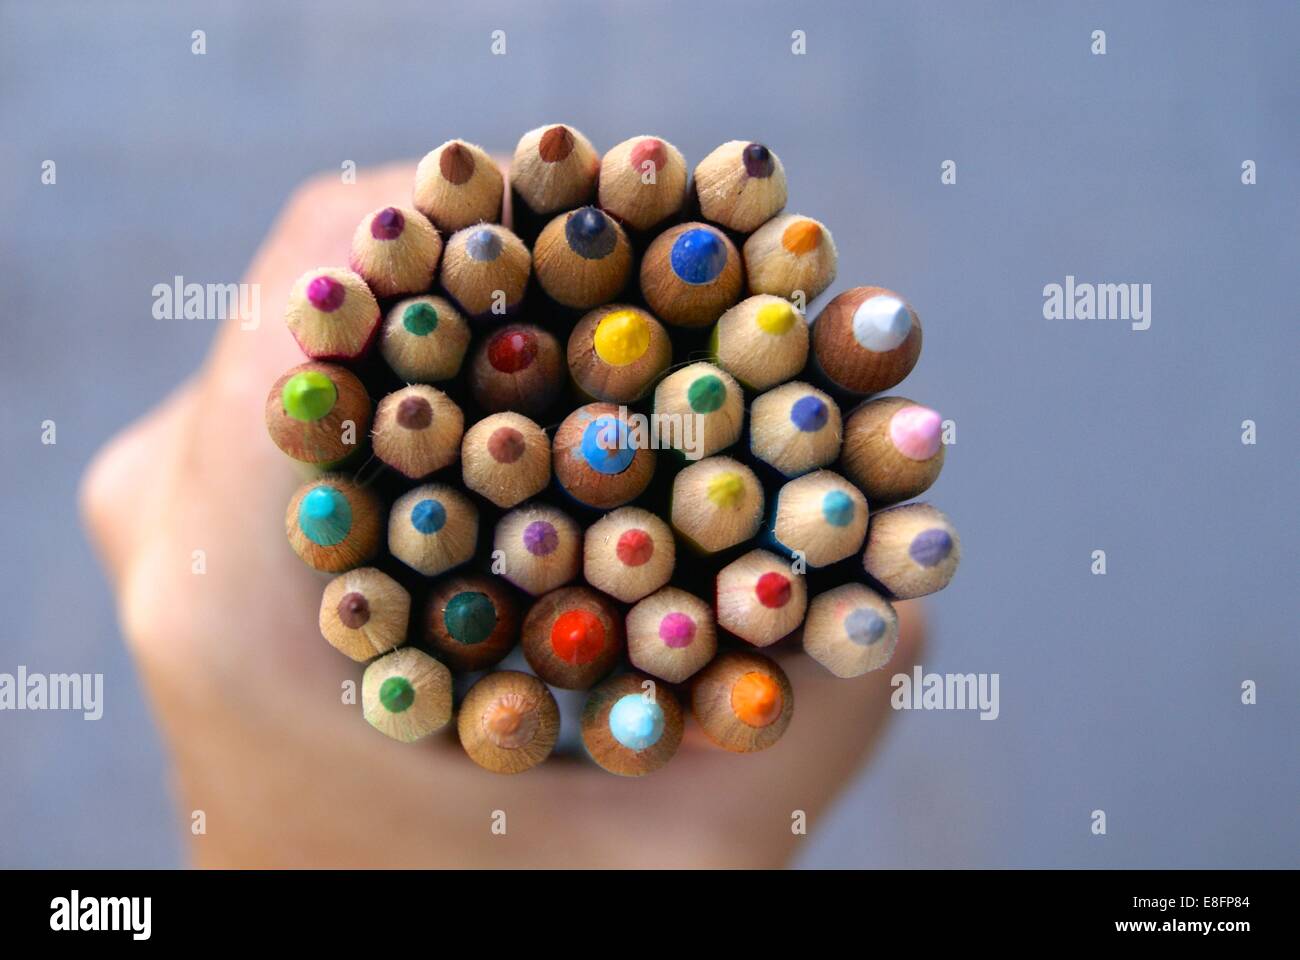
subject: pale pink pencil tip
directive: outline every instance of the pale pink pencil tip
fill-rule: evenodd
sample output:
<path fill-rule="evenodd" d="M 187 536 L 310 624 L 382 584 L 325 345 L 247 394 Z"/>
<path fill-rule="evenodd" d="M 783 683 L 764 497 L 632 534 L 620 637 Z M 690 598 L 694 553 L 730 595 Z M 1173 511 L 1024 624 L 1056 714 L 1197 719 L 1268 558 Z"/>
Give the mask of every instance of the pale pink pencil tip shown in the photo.
<path fill-rule="evenodd" d="M 916 461 L 928 460 L 938 452 L 941 440 L 941 417 L 936 411 L 920 406 L 907 406 L 896 412 L 890 420 L 889 430 L 892 442 L 903 456 Z"/>

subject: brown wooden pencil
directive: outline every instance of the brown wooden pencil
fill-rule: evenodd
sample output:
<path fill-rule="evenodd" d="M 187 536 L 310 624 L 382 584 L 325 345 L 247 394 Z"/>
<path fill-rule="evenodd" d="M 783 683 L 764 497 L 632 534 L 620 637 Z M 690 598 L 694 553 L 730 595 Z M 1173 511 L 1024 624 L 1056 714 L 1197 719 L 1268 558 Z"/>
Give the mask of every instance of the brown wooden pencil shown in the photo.
<path fill-rule="evenodd" d="M 818 568 L 846 559 L 860 550 L 867 532 L 869 516 L 868 504 L 861 491 L 840 475 L 824 468 L 789 481 L 777 492 L 771 531 L 774 542 L 783 549 L 802 558 L 809 567 Z"/>
<path fill-rule="evenodd" d="M 553 471 L 562 488 L 579 503 L 598 509 L 610 509 L 628 503 L 643 493 L 655 473 L 655 454 L 631 431 L 626 410 L 607 403 L 592 403 L 578 408 L 563 421 L 555 434 L 553 442 Z"/>
<path fill-rule="evenodd" d="M 883 397 L 867 401 L 850 414 L 845 425 L 842 464 L 845 475 L 862 489 L 871 504 L 882 506 L 918 496 L 930 488 L 939 475 L 945 459 L 945 448 L 941 441 L 942 421 L 938 413 L 902 397 Z"/>
<path fill-rule="evenodd" d="M 672 758 L 680 745 L 684 727 L 684 717 L 680 706 L 671 691 L 640 675 L 629 673 L 604 681 L 591 690 L 581 716 L 582 739 L 588 755 L 604 770 L 622 776 L 643 776 L 660 768 Z"/>
<path fill-rule="evenodd" d="M 290 545 L 302 560 L 315 569 L 325 572 L 338 573 L 363 565 L 378 552 L 382 528 L 383 508 L 380 500 L 373 492 L 340 475 L 327 474 L 307 482 L 300 486 L 291 498 L 286 511 L 286 531 Z"/>
<path fill-rule="evenodd" d="M 265 406 L 265 421 L 270 438 L 286 454 L 297 461 L 326 467 L 344 460 L 356 452 L 370 427 L 371 402 L 361 381 L 347 369 L 338 365 L 311 361 L 292 368 L 279 377 L 268 394 Z"/>
<path fill-rule="evenodd" d="M 787 199 L 786 173 L 779 157 L 764 144 L 735 139 L 723 144 L 700 161 L 694 171 L 694 183 L 699 205 L 704 218 L 739 233 L 750 233 L 781 211 Z"/>
<path fill-rule="evenodd" d="M 892 604 L 864 584 L 848 583 L 819 594 L 812 602 L 802 635 L 804 651 L 838 678 L 853 678 L 886 666 L 894 654 L 899 632 L 898 618 Z"/>
<path fill-rule="evenodd" d="M 590 311 L 574 327 L 567 345 L 567 365 L 575 385 L 588 397 L 614 403 L 630 403 L 640 399 L 668 367 L 672 357 L 672 343 L 664 327 L 646 310 L 623 304 L 609 304 Z"/>
<path fill-rule="evenodd" d="M 807 590 L 804 575 L 794 572 L 789 561 L 765 550 L 756 549 L 745 554 L 719 571 L 715 584 L 716 612 L 718 625 L 756 647 L 768 646 L 787 636 L 803 622 L 807 604 Z"/>
<path fill-rule="evenodd" d="M 834 281 L 837 269 L 837 251 L 830 231 L 819 221 L 800 215 L 782 215 L 773 218 L 759 228 L 746 240 L 742 250 L 749 293 L 772 295 L 790 300 L 799 295 L 805 305 L 818 296 Z"/>
<path fill-rule="evenodd" d="M 552 124 L 533 129 L 523 135 L 516 146 L 510 169 L 511 186 L 528 211 L 537 215 L 552 214 L 591 202 L 595 194 L 600 163 L 599 156 L 587 138 L 573 127 L 563 124 Z"/>
<path fill-rule="evenodd" d="M 640 267 L 640 284 L 643 296 L 655 315 L 669 325 L 685 327 L 707 327 L 740 299 L 743 282 L 743 268 L 741 258 L 733 243 L 717 228 L 706 224 L 691 222 L 673 227 L 660 234 L 647 248 Z"/>
<path fill-rule="evenodd" d="M 477 224 L 458 231 L 449 238 L 444 252 L 440 280 L 445 291 L 468 317 L 478 320 L 506 317 L 518 311 L 523 302 L 532 269 L 531 253 L 520 238 L 503 226 L 492 224 Z"/>
<path fill-rule="evenodd" d="M 418 572 L 428 576 L 437 575 L 468 561 L 473 555 L 477 544 L 478 514 L 474 505 L 461 491 L 445 484 L 425 484 L 409 491 L 395 502 L 389 515 L 388 536 L 389 550 L 393 556 Z"/>
<path fill-rule="evenodd" d="M 712 332 L 710 351 L 716 363 L 752 390 L 765 390 L 794 378 L 802 371 L 808 358 L 810 336 L 807 321 L 788 301 L 769 295 L 749 296 L 722 314 Z"/>
<path fill-rule="evenodd" d="M 284 321 L 304 353 L 310 358 L 320 360 L 355 360 L 365 354 L 374 340 L 380 325 L 380 310 L 377 300 L 364 280 L 352 270 L 326 267 L 307 271 L 299 277 L 290 292 Z"/>
<path fill-rule="evenodd" d="M 452 573 L 436 581 L 425 604 L 421 628 L 423 637 L 430 647 L 453 671 L 464 672 L 483 670 L 495 665 L 509 653 L 518 641 L 520 622 L 518 605 L 512 593 L 495 578 L 474 574 L 458 574 Z"/>
<path fill-rule="evenodd" d="M 496 671 L 483 676 L 468 691 L 458 713 L 457 726 L 460 741 L 465 752 L 476 764 L 492 772 L 506 774 L 520 773 L 541 763 L 551 754 L 558 738 L 560 722 L 558 707 L 549 689 L 536 677 L 517 671 Z"/>
<path fill-rule="evenodd" d="M 355 230 L 352 240 L 349 266 L 364 279 L 376 296 L 387 297 L 422 293 L 430 288 L 436 274 L 443 244 L 438 232 L 424 215 L 413 209 L 390 206 L 368 213 Z"/>
<path fill-rule="evenodd" d="M 423 295 L 401 300 L 390 309 L 383 326 L 380 345 L 383 358 L 398 377 L 409 383 L 434 383 L 454 378 L 459 372 L 470 342 L 470 330 L 465 320 L 456 308 L 445 298 L 433 295 Z"/>
<path fill-rule="evenodd" d="M 709 363 L 699 362 L 679 368 L 660 381 L 654 392 L 654 412 L 661 426 L 659 444 L 680 451 L 690 460 L 696 460 L 716 454 L 735 444 L 741 438 L 744 416 L 744 403 L 742 389 L 728 373 Z"/>
<path fill-rule="evenodd" d="M 625 649 L 623 620 L 618 610 L 610 600 L 589 587 L 573 586 L 561 588 L 544 595 L 534 602 L 526 614 L 522 628 L 523 651 L 531 668 L 546 683 L 565 689 L 587 689 L 611 670 Z"/>
<path fill-rule="evenodd" d="M 455 138 L 448 141 L 426 154 L 417 167 L 413 196 L 414 206 L 447 235 L 480 222 L 499 222 L 501 213 L 504 191 L 503 177 L 494 160 L 480 147 Z"/>
<path fill-rule="evenodd" d="M 753 455 L 789 478 L 832 464 L 840 453 L 843 430 L 840 411 L 832 398 L 808 384 L 793 380 L 755 397 L 750 413 L 750 448 Z"/>
<path fill-rule="evenodd" d="M 949 583 L 960 561 L 962 544 L 949 518 L 928 503 L 909 503 L 877 511 L 872 518 L 862 559 L 865 571 L 888 591 L 892 599 L 911 599 L 939 591 Z"/>
<path fill-rule="evenodd" d="M 697 672 L 714 657 L 717 650 L 717 639 L 714 615 L 710 604 L 688 592 L 674 587 L 666 587 L 640 600 L 626 615 L 626 625 L 629 660 L 637 669 L 671 683 L 681 683 Z"/>
<path fill-rule="evenodd" d="M 628 604 L 636 601 L 666 585 L 674 570 L 676 554 L 674 537 L 668 524 L 655 514 L 641 508 L 625 506 L 604 515 L 585 532 L 583 575 L 593 587 Z"/>
<path fill-rule="evenodd" d="M 402 645 L 406 640 L 411 600 L 407 590 L 382 571 L 372 567 L 365 567 L 343 573 L 331 580 L 324 590 L 319 612 L 319 627 L 324 638 L 335 648 L 355 661 L 364 662 Z"/>
<path fill-rule="evenodd" d="M 418 649 L 407 647 L 389 653 L 372 662 L 365 670 L 362 682 L 362 701 L 364 717 L 373 727 L 391 738 L 404 742 L 412 742 L 440 730 L 450 722 L 452 714 L 452 686 L 450 673 L 446 666 Z"/>
<path fill-rule="evenodd" d="M 558 341 L 549 331 L 529 324 L 510 324 L 495 331 L 482 341 L 471 359 L 468 380 L 475 402 L 486 411 L 492 413 L 509 410 L 532 416 L 542 415 L 554 402 L 563 384 L 563 359 Z"/>
<path fill-rule="evenodd" d="M 461 409 L 440 390 L 424 384 L 413 384 L 390 394 L 381 401 L 376 411 L 373 438 L 374 453 L 382 461 L 411 479 L 421 479 L 454 463 L 459 455 L 464 419 Z"/>
<path fill-rule="evenodd" d="M 494 556 L 500 575 L 520 589 L 534 596 L 547 593 L 577 578 L 581 567 L 582 532 L 575 521 L 557 508 L 545 504 L 533 503 L 518 507 L 505 514 L 497 523 L 494 536 Z"/>
<path fill-rule="evenodd" d="M 462 481 L 467 488 L 504 509 L 513 507 L 544 490 L 549 483 L 551 468 L 551 443 L 545 432 L 529 418 L 515 412 L 502 412 L 488 415 L 466 431 L 461 445 Z"/>
<path fill-rule="evenodd" d="M 722 653 L 696 675 L 691 690 L 692 712 L 705 735 L 718 746 L 733 752 L 752 752 L 768 748 L 777 742 L 788 727 L 793 714 L 794 702 L 793 690 L 785 673 L 773 660 L 753 652 L 730 651 Z"/>
<path fill-rule="evenodd" d="M 818 368 L 833 384 L 850 393 L 869 394 L 889 389 L 903 380 L 916 364 L 922 346 L 922 330 L 919 318 L 900 296 L 884 288 L 867 286 L 853 288 L 838 295 L 824 308 L 812 325 L 812 344 Z"/>
<path fill-rule="evenodd" d="M 671 502 L 671 520 L 673 528 L 696 550 L 706 553 L 718 552 L 753 538 L 758 532 L 762 519 L 764 497 L 762 488 L 752 470 L 740 462 L 726 456 L 714 456 L 689 465 L 674 477 Z"/>
<path fill-rule="evenodd" d="M 568 308 L 587 310 L 617 298 L 628 284 L 633 262 L 631 247 L 624 231 L 612 217 L 594 206 L 587 206 L 557 216 L 543 229 L 534 246 L 534 268 L 540 285 L 551 299 Z"/>
<path fill-rule="evenodd" d="M 684 206 L 688 185 L 688 173 L 684 157 L 676 147 L 662 139 L 648 136 L 637 136 L 624 141 L 609 150 L 602 159 L 599 173 L 598 196 L 601 207 L 635 231 L 647 231 L 674 217 Z"/>

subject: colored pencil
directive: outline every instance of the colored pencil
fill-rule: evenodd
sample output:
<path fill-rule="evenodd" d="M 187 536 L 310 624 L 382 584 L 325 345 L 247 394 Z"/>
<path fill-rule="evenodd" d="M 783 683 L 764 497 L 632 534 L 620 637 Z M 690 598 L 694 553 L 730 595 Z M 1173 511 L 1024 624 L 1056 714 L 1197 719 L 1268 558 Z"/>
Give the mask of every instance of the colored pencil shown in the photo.
<path fill-rule="evenodd" d="M 671 501 L 671 520 L 673 528 L 697 550 L 707 553 L 718 552 L 751 539 L 758 531 L 762 518 L 764 500 L 763 491 L 755 475 L 748 467 L 729 457 L 714 456 L 686 466 L 674 479 Z"/>
<path fill-rule="evenodd" d="M 884 667 L 892 657 L 897 643 L 899 628 L 897 615 L 892 605 L 873 590 L 860 583 L 847 583 L 814 597 L 803 632 L 803 648 L 810 656 L 838 678 L 853 678 Z"/>
<path fill-rule="evenodd" d="M 490 415 L 479 421 L 466 432 L 461 445 L 462 479 L 465 487 L 504 509 L 511 508 L 544 490 L 549 483 L 551 468 L 551 443 L 545 432 L 529 418 L 515 412 L 502 412 Z"/>
<path fill-rule="evenodd" d="M 286 530 L 290 546 L 306 564 L 319 571 L 337 573 L 361 566 L 376 554 L 380 541 L 383 505 L 373 492 L 340 475 L 328 474 L 302 484 L 291 498 L 286 513 Z"/>
<path fill-rule="evenodd" d="M 585 586 L 561 587 L 535 600 L 525 616 L 522 628 L 522 645 L 526 659 L 537 676 L 550 685 L 565 689 L 587 689 L 611 670 L 625 649 L 623 618 L 612 602 L 601 594 Z"/>
<path fill-rule="evenodd" d="M 591 201 L 595 195 L 600 159 L 589 140 L 573 127 L 561 123 L 536 128 L 524 134 L 518 142 L 512 160 L 510 175 L 512 189 L 525 206 L 525 211 L 516 211 L 516 216 L 528 212 L 538 215 L 552 214 L 580 206 Z"/>
<path fill-rule="evenodd" d="M 373 450 L 378 458 L 410 479 L 420 479 L 455 462 L 459 452 L 465 419 L 459 407 L 438 389 L 428 385 L 414 384 L 389 394 L 380 403 L 376 411 L 373 435 Z"/>
<path fill-rule="evenodd" d="M 710 349 L 717 364 L 750 389 L 764 390 L 793 378 L 804 368 L 809 353 L 809 329 L 803 317 L 787 300 L 767 295 L 757 295 L 746 298 L 722 314 L 713 330 Z"/>
<path fill-rule="evenodd" d="M 626 629 L 629 660 L 637 669 L 671 683 L 681 683 L 698 671 L 713 658 L 717 650 L 717 637 L 713 610 L 709 604 L 692 594 L 674 587 L 666 587 L 640 600 L 626 615 Z"/>
<path fill-rule="evenodd" d="M 394 503 L 389 517 L 388 538 L 389 549 L 393 556 L 418 572 L 430 576 L 440 574 L 469 560 L 477 547 L 478 513 L 472 502 L 459 490 L 443 484 L 427 484 L 410 490 Z"/>
<path fill-rule="evenodd" d="M 520 621 L 518 606 L 510 591 L 502 587 L 496 578 L 471 573 L 449 575 L 436 580 L 425 605 L 421 626 L 423 638 L 436 655 L 454 671 L 463 672 L 483 670 L 495 665 L 511 651 L 518 639 Z"/>
<path fill-rule="evenodd" d="M 382 331 L 380 346 L 383 358 L 398 377 L 409 383 L 434 383 L 454 378 L 459 372 L 470 341 L 469 326 L 459 312 L 448 300 L 440 296 L 424 295 L 402 300 L 389 309 Z"/>
<path fill-rule="evenodd" d="M 873 514 L 863 555 L 863 566 L 867 574 L 884 587 L 892 599 L 909 599 L 924 596 L 942 589 L 949 583 L 960 561 L 961 547 L 957 532 L 945 515 L 928 503 L 911 503 L 887 508 Z"/>
<path fill-rule="evenodd" d="M 689 459 L 696 460 L 710 456 L 735 444 L 740 438 L 743 429 L 744 409 L 743 394 L 738 384 L 728 373 L 709 363 L 699 362 L 678 369 L 662 380 L 655 389 L 653 407 L 661 427 L 660 442 L 680 451 Z M 673 426 L 665 435 L 663 425 Z"/>
<path fill-rule="evenodd" d="M 374 295 L 361 277 L 349 269 L 326 267 L 308 271 L 299 277 L 290 292 L 285 317 L 286 325 L 302 350 L 309 358 L 320 360 L 354 360 L 366 353 L 373 341 L 379 327 L 380 309 Z"/>
<path fill-rule="evenodd" d="M 633 230 L 644 232 L 656 227 L 678 214 L 684 206 L 688 184 L 688 173 L 684 157 L 676 147 L 662 139 L 646 136 L 637 136 L 624 141 L 607 151 L 602 159 L 599 172 L 598 195 L 600 206 Z"/>
<path fill-rule="evenodd" d="M 344 460 L 358 449 L 357 438 L 364 438 L 371 422 L 371 403 L 364 386 L 356 376 L 341 366 L 312 361 L 293 367 L 278 378 L 267 396 L 264 413 L 268 433 L 279 449 L 294 460 L 326 467 Z"/>
<path fill-rule="evenodd" d="M 547 593 L 577 578 L 580 574 L 582 533 L 576 522 L 562 511 L 545 504 L 529 504 L 507 512 L 497 523 L 494 539 L 494 559 L 500 566 L 500 574 L 517 587 L 534 596 Z"/>
<path fill-rule="evenodd" d="M 789 481 L 777 492 L 772 532 L 775 543 L 789 553 L 801 556 L 809 567 L 823 567 L 849 557 L 861 549 L 868 527 L 868 504 L 861 492 L 839 474 L 823 469 Z"/>
<path fill-rule="evenodd" d="M 567 348 L 568 369 L 575 384 L 586 395 L 595 399 L 616 403 L 630 403 L 640 399 L 671 363 L 672 343 L 663 326 L 648 311 L 622 304 L 610 304 L 591 311 L 578 322 L 570 336 Z"/>
<path fill-rule="evenodd" d="M 515 313 L 522 304 L 532 270 L 531 255 L 522 240 L 507 228 L 494 224 L 477 224 L 458 231 L 446 242 L 440 279 L 443 288 L 467 316 L 473 319 L 499 318 Z"/>
<path fill-rule="evenodd" d="M 597 509 L 609 509 L 625 504 L 639 496 L 650 483 L 655 471 L 655 453 L 638 443 L 639 439 L 630 428 L 625 410 L 608 403 L 592 403 L 578 408 L 563 421 L 553 437 L 553 472 L 561 487 L 579 503 Z"/>
<path fill-rule="evenodd" d="M 684 728 L 684 716 L 676 698 L 670 691 L 637 674 L 625 674 L 604 681 L 595 687 L 588 696 L 581 717 L 582 740 L 588 754 L 601 769 L 622 776 L 644 776 L 664 766 L 673 756 L 680 745 Z"/>
<path fill-rule="evenodd" d="M 617 298 L 627 285 L 632 267 L 632 251 L 626 234 L 614 219 L 595 206 L 587 206 L 554 217 L 542 231 L 534 246 L 534 266 L 540 286 L 552 300 L 568 308 L 587 310 Z"/>
<path fill-rule="evenodd" d="M 426 154 L 417 167 L 413 196 L 414 206 L 441 231 L 448 234 L 480 222 L 499 222 L 504 194 L 504 184 L 501 172 L 489 154 L 480 147 L 454 138 Z"/>
<path fill-rule="evenodd" d="M 468 691 L 458 713 L 457 725 L 460 742 L 467 755 L 478 765 L 492 772 L 506 774 L 520 773 L 541 763 L 550 755 L 558 738 L 560 723 L 558 707 L 549 689 L 536 677 L 516 671 L 497 671 L 483 676 Z"/>
<path fill-rule="evenodd" d="M 917 314 L 896 294 L 882 287 L 855 287 L 838 295 L 822 311 L 813 323 L 812 334 L 813 351 L 819 368 L 838 388 L 860 395 L 880 392 L 898 384 L 911 372 L 919 356 L 922 343 L 922 329 Z"/>
<path fill-rule="evenodd" d="M 804 575 L 793 572 L 788 561 L 766 550 L 755 549 L 737 559 L 718 572 L 715 587 L 716 614 L 719 626 L 756 647 L 766 647 L 787 636 L 803 622 L 807 604 L 807 591 Z"/>
<path fill-rule="evenodd" d="M 402 586 L 386 574 L 373 567 L 365 567 L 342 573 L 329 582 L 323 593 L 319 614 L 319 627 L 324 638 L 335 648 L 357 662 L 364 662 L 405 644 L 410 612 L 410 595 Z"/>
<path fill-rule="evenodd" d="M 708 738 L 718 746 L 733 752 L 751 752 L 766 749 L 778 741 L 790 723 L 794 705 L 793 691 L 785 672 L 770 658 L 754 652 L 731 651 L 722 653 L 696 676 L 691 690 L 692 712 L 697 722 Z"/>
<path fill-rule="evenodd" d="M 902 397 L 884 397 L 868 401 L 852 412 L 846 421 L 842 459 L 844 473 L 863 490 L 872 505 L 884 505 L 914 498 L 929 489 L 939 475 L 945 459 L 945 448 L 941 441 L 942 421 L 938 413 Z"/>
<path fill-rule="evenodd" d="M 800 215 L 784 215 L 775 217 L 756 230 L 744 243 L 742 254 L 750 294 L 770 294 L 790 300 L 800 291 L 805 304 L 816 298 L 834 281 L 837 268 L 837 252 L 831 233 L 820 221 Z"/>
<path fill-rule="evenodd" d="M 621 507 L 603 516 L 587 529 L 584 540 L 584 576 L 592 586 L 626 603 L 635 602 L 664 586 L 672 576 L 675 563 L 675 541 L 668 523 L 649 511 L 634 507 Z"/>
<path fill-rule="evenodd" d="M 839 456 L 843 431 L 839 408 L 831 398 L 821 391 L 805 383 L 795 381 L 781 385 L 758 396 L 752 404 L 750 415 L 750 448 L 755 457 L 768 464 L 787 477 L 794 477 L 832 463 Z"/>
<path fill-rule="evenodd" d="M 352 240 L 349 267 L 364 279 L 378 298 L 422 293 L 431 287 L 442 252 L 442 240 L 435 228 L 423 214 L 413 209 L 390 206 L 369 213 L 356 228 Z"/>
<path fill-rule="evenodd" d="M 510 324 L 495 331 L 479 344 L 470 363 L 469 384 L 475 402 L 487 412 L 513 411 L 529 415 L 541 415 L 555 400 L 563 383 L 563 362 L 558 341 L 551 333 L 539 327 L 525 324 Z"/>
<path fill-rule="evenodd" d="M 737 140 L 724 143 L 700 161 L 694 172 L 694 183 L 700 209 L 704 218 L 739 233 L 748 233 L 755 230 L 782 210 L 787 200 L 787 186 L 784 168 L 778 156 L 766 146 L 759 143 Z"/>
<path fill-rule="evenodd" d="M 654 314 L 668 324 L 683 327 L 705 327 L 715 322 L 721 314 L 738 301 L 742 292 L 743 270 L 740 256 L 733 243 L 717 228 L 706 224 L 691 222 L 672 227 L 654 239 L 646 251 L 640 267 L 640 283 L 643 296 Z"/>
<path fill-rule="evenodd" d="M 384 655 L 366 667 L 362 681 L 362 700 L 364 717 L 373 727 L 391 738 L 404 742 L 412 742 L 440 730 L 450 722 L 452 715 L 452 685 L 450 673 L 446 666 L 418 649 L 407 647 Z"/>

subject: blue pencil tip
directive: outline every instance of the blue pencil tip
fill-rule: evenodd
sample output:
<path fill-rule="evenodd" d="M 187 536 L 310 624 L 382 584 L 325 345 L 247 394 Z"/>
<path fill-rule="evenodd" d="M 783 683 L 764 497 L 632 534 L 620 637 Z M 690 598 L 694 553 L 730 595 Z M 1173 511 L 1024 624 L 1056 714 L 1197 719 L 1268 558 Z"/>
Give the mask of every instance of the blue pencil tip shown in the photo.
<path fill-rule="evenodd" d="M 697 285 L 711 282 L 723 271 L 727 261 L 727 250 L 720 236 L 711 230 L 697 227 L 683 232 L 674 242 L 670 256 L 670 264 L 675 274 L 684 282 Z"/>
<path fill-rule="evenodd" d="M 465 251 L 471 259 L 482 262 L 495 260 L 499 256 L 501 249 L 501 239 L 494 231 L 487 229 L 479 229 L 470 235 L 466 241 Z"/>

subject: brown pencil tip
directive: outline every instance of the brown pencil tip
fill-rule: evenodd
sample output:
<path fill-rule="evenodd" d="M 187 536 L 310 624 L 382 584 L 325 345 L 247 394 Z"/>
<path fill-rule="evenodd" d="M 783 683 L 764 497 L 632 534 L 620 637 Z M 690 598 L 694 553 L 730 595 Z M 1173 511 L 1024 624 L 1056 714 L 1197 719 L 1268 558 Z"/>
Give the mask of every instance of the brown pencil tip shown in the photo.
<path fill-rule="evenodd" d="M 566 126 L 558 125 L 548 129 L 542 136 L 539 142 L 538 150 L 542 160 L 548 163 L 560 162 L 569 156 L 573 149 L 575 140 L 572 133 Z"/>
<path fill-rule="evenodd" d="M 475 162 L 472 154 L 461 142 L 453 141 L 441 153 L 439 159 L 439 166 L 441 174 L 448 182 L 458 186 L 467 182 L 473 174 L 475 167 Z"/>
<path fill-rule="evenodd" d="M 370 620 L 370 610 L 368 601 L 363 594 L 354 591 L 345 594 L 340 600 L 337 607 L 337 611 L 340 622 L 349 629 L 358 629 L 364 626 Z"/>
<path fill-rule="evenodd" d="M 426 429 L 432 422 L 432 407 L 425 398 L 417 396 L 410 396 L 402 399 L 395 414 L 396 423 L 405 429 L 416 430 Z"/>

